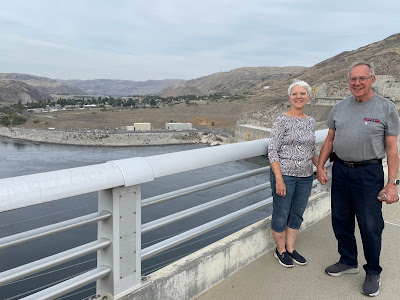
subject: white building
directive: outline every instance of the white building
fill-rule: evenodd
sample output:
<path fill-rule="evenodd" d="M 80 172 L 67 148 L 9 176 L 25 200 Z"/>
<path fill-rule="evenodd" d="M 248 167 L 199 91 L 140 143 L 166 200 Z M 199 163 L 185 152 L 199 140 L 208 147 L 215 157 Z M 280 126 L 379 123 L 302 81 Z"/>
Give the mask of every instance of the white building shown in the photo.
<path fill-rule="evenodd" d="M 192 130 L 192 123 L 165 123 L 165 129 L 170 130 Z"/>
<path fill-rule="evenodd" d="M 151 123 L 134 123 L 134 130 L 137 131 L 142 131 L 151 130 Z"/>

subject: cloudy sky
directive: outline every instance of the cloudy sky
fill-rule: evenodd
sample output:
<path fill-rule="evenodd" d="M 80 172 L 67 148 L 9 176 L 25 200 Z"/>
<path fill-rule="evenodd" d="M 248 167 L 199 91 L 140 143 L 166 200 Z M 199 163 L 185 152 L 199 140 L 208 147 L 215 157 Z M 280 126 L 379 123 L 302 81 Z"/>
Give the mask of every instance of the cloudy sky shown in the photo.
<path fill-rule="evenodd" d="M 400 0 L 363 1 L 284 0 L 135 0 L 128 1 L 85 0 L 0 0 L 0 73 L 24 73 L 58 79 L 124 79 L 138 81 L 153 79 L 191 79 L 241 67 L 301 65 L 310 66 L 345 51 L 352 50 L 383 39 L 400 31 Z"/>

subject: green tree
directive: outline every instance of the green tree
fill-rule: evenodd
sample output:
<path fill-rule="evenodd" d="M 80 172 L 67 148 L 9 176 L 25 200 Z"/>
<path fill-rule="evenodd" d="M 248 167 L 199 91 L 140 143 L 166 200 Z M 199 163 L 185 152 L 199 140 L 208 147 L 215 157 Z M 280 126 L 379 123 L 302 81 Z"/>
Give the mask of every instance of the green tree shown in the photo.
<path fill-rule="evenodd" d="M 11 118 L 11 125 L 16 125 L 23 124 L 25 123 L 27 119 L 21 116 L 17 113 L 14 113 Z"/>
<path fill-rule="evenodd" d="M 8 116 L 4 116 L 0 118 L 0 124 L 4 126 L 8 126 L 10 125 L 10 121 Z"/>

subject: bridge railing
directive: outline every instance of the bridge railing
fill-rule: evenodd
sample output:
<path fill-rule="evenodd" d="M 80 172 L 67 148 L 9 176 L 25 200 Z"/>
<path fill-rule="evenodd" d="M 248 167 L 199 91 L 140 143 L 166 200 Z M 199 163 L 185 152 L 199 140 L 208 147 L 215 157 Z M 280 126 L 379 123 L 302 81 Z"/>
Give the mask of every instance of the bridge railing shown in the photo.
<path fill-rule="evenodd" d="M 142 225 L 141 216 L 142 208 L 185 195 L 265 172 L 270 168 L 266 167 L 223 178 L 142 200 L 141 193 L 141 185 L 161 177 L 233 161 L 251 158 L 267 154 L 269 140 L 265 139 L 208 148 L 185 151 L 153 156 L 118 160 L 96 165 L 9 178 L 0 179 L 0 212 L 7 211 L 93 192 L 98 192 L 98 212 L 88 215 L 28 231 L 0 238 L 0 250 L 91 223 L 98 222 L 98 236 L 97 240 L 0 273 L 0 286 L 97 251 L 97 267 L 26 297 L 23 299 L 53 299 L 97 281 L 96 295 L 102 299 L 118 299 L 142 286 L 141 261 L 174 246 L 266 206 L 272 202 L 271 198 L 264 200 L 145 248 L 141 250 L 141 234 L 163 226 L 234 199 L 246 196 L 269 187 L 269 183 L 262 184 L 159 219 Z M 327 134 L 327 130 L 321 130 L 316 133 L 318 142 L 322 142 Z"/>

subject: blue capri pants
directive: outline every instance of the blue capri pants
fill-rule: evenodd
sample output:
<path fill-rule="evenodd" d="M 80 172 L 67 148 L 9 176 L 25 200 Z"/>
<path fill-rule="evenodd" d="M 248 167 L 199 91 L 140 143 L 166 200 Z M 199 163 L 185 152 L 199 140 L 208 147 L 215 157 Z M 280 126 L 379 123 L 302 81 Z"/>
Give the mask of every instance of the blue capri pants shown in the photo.
<path fill-rule="evenodd" d="M 283 175 L 283 179 L 286 186 L 286 195 L 282 197 L 276 194 L 276 181 L 274 173 L 270 170 L 270 178 L 273 200 L 273 207 L 271 227 L 275 232 L 284 232 L 287 227 L 294 229 L 299 229 L 303 220 L 303 214 L 307 206 L 308 199 L 310 195 L 313 181 L 313 176 L 305 177 L 299 177 Z"/>

